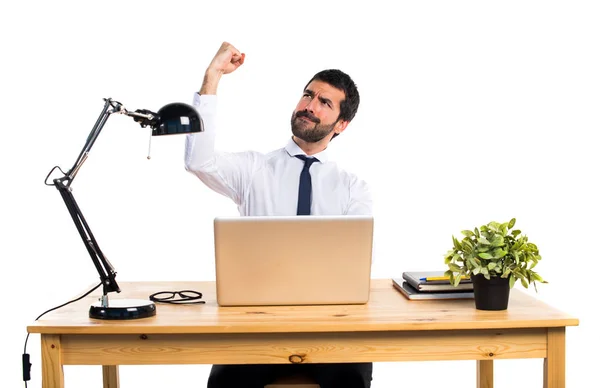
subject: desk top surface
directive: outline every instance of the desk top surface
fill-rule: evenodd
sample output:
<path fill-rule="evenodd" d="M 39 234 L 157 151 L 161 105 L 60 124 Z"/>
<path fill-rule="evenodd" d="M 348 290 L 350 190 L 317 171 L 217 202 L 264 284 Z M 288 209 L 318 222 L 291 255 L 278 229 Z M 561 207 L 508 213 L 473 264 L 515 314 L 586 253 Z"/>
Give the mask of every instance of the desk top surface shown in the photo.
<path fill-rule="evenodd" d="M 280 333 L 303 332 L 398 331 L 530 328 L 575 326 L 579 324 L 577 319 L 515 288 L 511 290 L 508 309 L 503 311 L 484 311 L 475 309 L 474 300 L 408 300 L 393 287 L 391 279 L 372 279 L 369 304 L 361 305 L 238 307 L 220 307 L 216 302 L 215 282 L 119 282 L 122 292 L 109 294 L 110 300 L 123 299 L 146 299 L 153 293 L 165 290 L 196 290 L 202 292 L 206 304 L 184 305 L 157 304 L 157 313 L 155 317 L 123 321 L 96 320 L 88 317 L 89 306 L 96 301 L 101 294 L 99 290 L 84 299 L 49 313 L 28 327 L 29 333 L 58 334 L 152 334 L 168 333 L 195 334 L 210 333 Z"/>

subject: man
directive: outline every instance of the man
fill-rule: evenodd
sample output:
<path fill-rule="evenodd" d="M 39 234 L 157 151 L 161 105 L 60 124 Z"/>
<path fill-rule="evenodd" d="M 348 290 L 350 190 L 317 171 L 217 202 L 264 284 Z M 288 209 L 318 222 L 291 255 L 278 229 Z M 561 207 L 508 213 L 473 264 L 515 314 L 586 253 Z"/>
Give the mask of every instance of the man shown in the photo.
<path fill-rule="evenodd" d="M 326 150 L 331 139 L 344 131 L 356 113 L 359 103 L 359 94 L 355 85 L 349 76 L 338 70 L 325 70 L 316 74 L 305 87 L 303 94 L 291 117 L 292 136 L 285 147 L 267 154 L 255 152 L 226 153 L 214 151 L 216 127 L 215 120 L 217 86 L 222 75 L 231 73 L 244 63 L 245 55 L 229 43 L 224 42 L 206 70 L 201 90 L 194 97 L 194 103 L 204 122 L 205 132 L 186 136 L 185 167 L 212 189 L 232 199 L 237 205 L 241 216 L 294 215 L 370 215 L 372 211 L 371 196 L 366 183 L 329 161 Z M 343 364 L 271 365 L 213 365 L 207 388 L 231 388 L 236 387 L 259 388 L 284 375 L 300 373 L 311 376 L 323 388 L 370 388 L 372 372 L 372 363 L 349 363 Z"/>

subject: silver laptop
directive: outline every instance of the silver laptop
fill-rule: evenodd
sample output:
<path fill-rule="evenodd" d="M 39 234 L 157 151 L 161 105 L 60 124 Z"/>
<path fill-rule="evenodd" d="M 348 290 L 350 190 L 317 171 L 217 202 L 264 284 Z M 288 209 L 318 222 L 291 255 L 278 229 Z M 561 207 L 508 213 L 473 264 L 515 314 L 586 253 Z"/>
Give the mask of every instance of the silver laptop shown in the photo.
<path fill-rule="evenodd" d="M 243 217 L 216 217 L 214 223 L 217 302 L 222 306 L 308 305 L 341 304 L 363 304 L 369 301 L 374 220 L 372 216 L 249 216 Z"/>

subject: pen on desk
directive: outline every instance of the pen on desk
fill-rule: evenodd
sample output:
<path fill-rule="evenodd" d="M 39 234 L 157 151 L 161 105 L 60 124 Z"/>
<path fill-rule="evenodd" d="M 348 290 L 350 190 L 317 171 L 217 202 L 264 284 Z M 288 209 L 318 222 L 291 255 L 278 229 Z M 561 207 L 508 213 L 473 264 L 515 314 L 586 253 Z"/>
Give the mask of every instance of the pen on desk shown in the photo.
<path fill-rule="evenodd" d="M 419 279 L 422 281 L 433 281 L 450 280 L 450 278 L 446 276 L 439 276 L 435 277 L 423 277 Z M 461 276 L 461 279 L 468 279 L 468 277 L 466 276 Z"/>

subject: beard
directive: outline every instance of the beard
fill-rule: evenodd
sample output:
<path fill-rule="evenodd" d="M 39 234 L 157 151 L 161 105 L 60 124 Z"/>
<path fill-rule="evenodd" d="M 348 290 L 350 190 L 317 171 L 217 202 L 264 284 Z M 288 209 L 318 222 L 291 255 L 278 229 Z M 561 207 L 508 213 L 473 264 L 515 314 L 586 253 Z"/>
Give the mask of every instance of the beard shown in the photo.
<path fill-rule="evenodd" d="M 291 122 L 292 132 L 294 136 L 309 143 L 315 143 L 320 141 L 333 131 L 336 123 L 328 124 L 321 124 L 320 120 L 306 111 L 299 111 L 292 114 Z M 311 121 L 314 125 L 301 118 L 304 117 Z"/>

